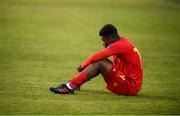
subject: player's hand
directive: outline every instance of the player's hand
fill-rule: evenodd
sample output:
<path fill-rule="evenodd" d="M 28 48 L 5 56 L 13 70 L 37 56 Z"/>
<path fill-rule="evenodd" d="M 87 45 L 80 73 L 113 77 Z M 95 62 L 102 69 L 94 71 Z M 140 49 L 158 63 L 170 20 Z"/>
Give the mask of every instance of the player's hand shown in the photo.
<path fill-rule="evenodd" d="M 83 70 L 83 69 L 81 65 L 77 68 L 78 72 L 84 71 Z"/>

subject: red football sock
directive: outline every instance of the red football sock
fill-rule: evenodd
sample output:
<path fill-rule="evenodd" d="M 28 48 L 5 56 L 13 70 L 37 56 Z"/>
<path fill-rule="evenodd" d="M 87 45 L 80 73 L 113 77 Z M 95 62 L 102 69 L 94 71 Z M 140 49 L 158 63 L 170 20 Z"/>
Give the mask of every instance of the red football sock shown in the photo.
<path fill-rule="evenodd" d="M 70 80 L 70 85 L 72 88 L 76 88 L 74 87 L 79 86 L 85 83 L 88 79 L 85 72 L 84 73 L 83 71 L 79 73 Z"/>

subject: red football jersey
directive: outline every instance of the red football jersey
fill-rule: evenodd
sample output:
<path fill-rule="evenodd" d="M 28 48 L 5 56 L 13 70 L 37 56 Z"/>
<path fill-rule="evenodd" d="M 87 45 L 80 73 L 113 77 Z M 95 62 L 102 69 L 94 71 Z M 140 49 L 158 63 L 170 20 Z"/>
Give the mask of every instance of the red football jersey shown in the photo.
<path fill-rule="evenodd" d="M 118 41 L 108 46 L 108 47 L 103 50 L 99 52 L 97 52 L 86 59 L 82 65 L 82 67 L 83 69 L 87 67 L 90 64 L 107 57 L 112 56 L 113 56 L 113 66 L 114 70 L 122 72 L 126 77 L 132 80 L 132 83 L 128 84 L 130 85 L 128 86 L 135 87 L 139 90 L 141 87 L 142 79 L 143 75 L 143 71 L 141 59 L 140 55 L 137 49 L 129 40 L 124 37 L 121 37 Z"/>

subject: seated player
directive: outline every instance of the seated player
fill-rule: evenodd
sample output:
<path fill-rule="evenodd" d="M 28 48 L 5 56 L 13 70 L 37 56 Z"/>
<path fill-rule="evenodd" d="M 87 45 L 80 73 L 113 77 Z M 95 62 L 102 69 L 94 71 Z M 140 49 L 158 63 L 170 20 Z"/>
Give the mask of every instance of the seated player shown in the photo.
<path fill-rule="evenodd" d="M 127 38 L 120 36 L 119 35 L 116 28 L 111 24 L 107 24 L 103 26 L 104 27 L 100 30 L 99 34 L 102 38 L 101 39 L 105 48 L 104 50 L 95 53 L 88 57 L 78 68 L 79 73 L 73 77 L 71 78 L 69 82 L 64 84 L 60 84 L 60 86 L 56 87 L 52 87 L 48 88 L 53 92 L 59 94 L 74 94 L 74 91 L 89 80 L 95 77 L 100 74 L 102 75 L 107 85 L 107 89 L 116 94 L 121 95 L 132 96 L 136 96 L 140 90 L 141 88 L 142 81 L 143 75 L 143 70 L 141 60 L 139 53 L 137 49 Z M 111 55 L 113 58 L 113 62 L 106 58 L 110 57 Z"/>

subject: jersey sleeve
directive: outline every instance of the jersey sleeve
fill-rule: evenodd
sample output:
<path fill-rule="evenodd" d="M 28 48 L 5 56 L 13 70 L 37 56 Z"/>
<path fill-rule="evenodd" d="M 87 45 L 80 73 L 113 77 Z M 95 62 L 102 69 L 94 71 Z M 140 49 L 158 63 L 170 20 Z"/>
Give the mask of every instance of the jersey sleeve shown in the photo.
<path fill-rule="evenodd" d="M 98 61 L 99 60 L 104 59 L 102 58 L 106 58 L 113 55 L 118 53 L 118 51 L 117 50 L 113 50 L 112 47 L 113 46 L 108 47 L 103 50 L 99 52 L 97 52 L 88 57 L 82 64 L 83 65 L 81 65 L 84 70 L 88 65 Z"/>

